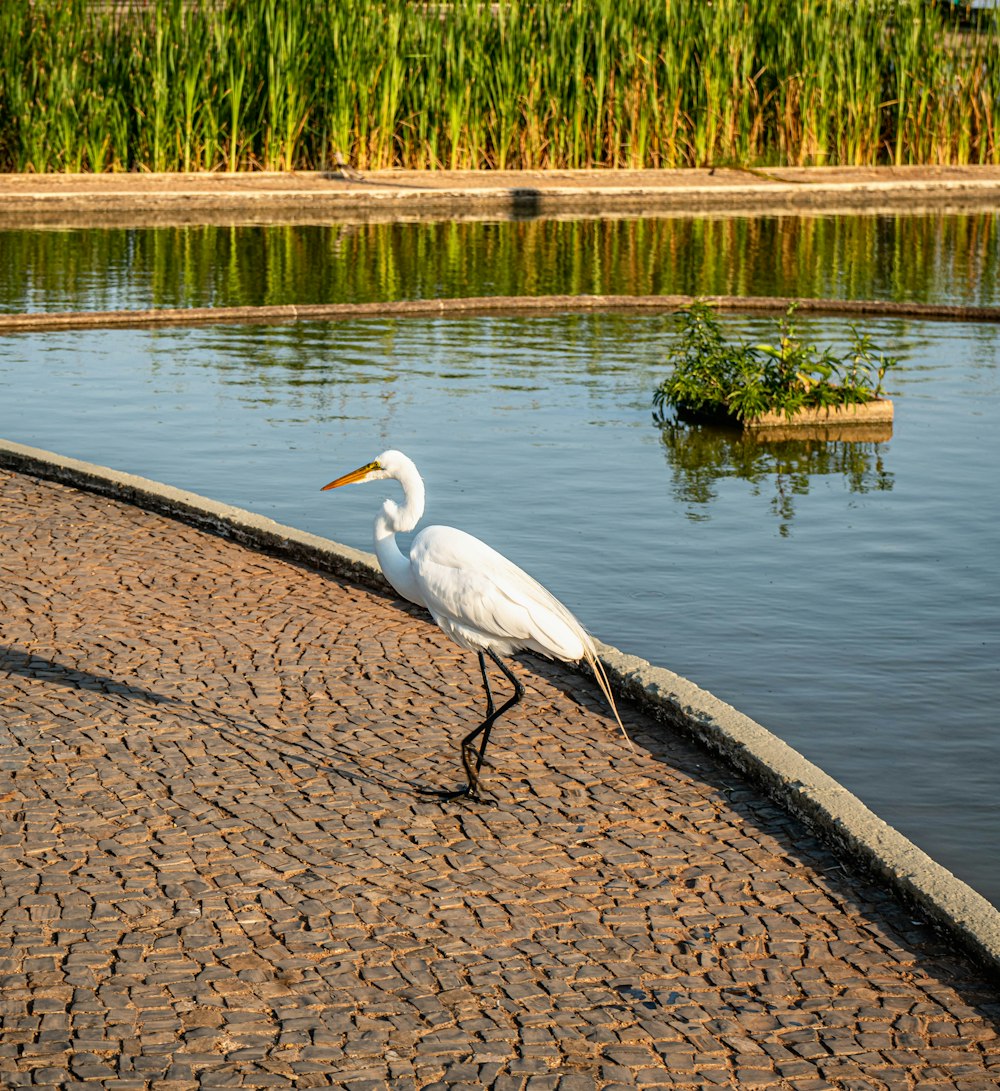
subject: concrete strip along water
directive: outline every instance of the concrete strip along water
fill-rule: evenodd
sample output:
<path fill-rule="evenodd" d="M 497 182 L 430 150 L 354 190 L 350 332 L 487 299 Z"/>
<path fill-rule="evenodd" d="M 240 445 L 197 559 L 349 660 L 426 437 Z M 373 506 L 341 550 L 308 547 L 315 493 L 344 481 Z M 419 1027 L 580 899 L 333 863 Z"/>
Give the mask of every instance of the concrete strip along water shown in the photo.
<path fill-rule="evenodd" d="M 1000 323 L 1000 307 L 869 300 L 797 299 L 786 297 L 655 295 L 553 295 L 549 296 L 502 296 L 317 304 L 98 311 L 38 312 L 0 315 L 0 333 L 35 332 L 64 329 L 207 325 L 212 324 L 278 324 L 302 321 L 339 321 L 377 317 L 458 316 L 493 313 L 609 312 L 658 313 L 678 311 L 698 299 L 724 310 L 741 312 L 784 313 L 794 303 L 800 314 L 891 317 Z"/>
<path fill-rule="evenodd" d="M 346 179 L 340 171 L 149 174 L 17 174 L 0 177 L 0 221 L 15 227 L 78 227 L 82 214 L 89 225 L 123 226 L 221 223 L 328 223 L 336 219 L 399 221 L 405 219 L 519 219 L 544 216 L 627 215 L 631 217 L 678 214 L 757 215 L 767 213 L 907 212 L 995 207 L 1000 194 L 1000 169 L 989 164 L 958 167 L 777 167 L 766 169 L 727 167 L 627 170 L 618 169 L 497 171 L 379 170 Z"/>

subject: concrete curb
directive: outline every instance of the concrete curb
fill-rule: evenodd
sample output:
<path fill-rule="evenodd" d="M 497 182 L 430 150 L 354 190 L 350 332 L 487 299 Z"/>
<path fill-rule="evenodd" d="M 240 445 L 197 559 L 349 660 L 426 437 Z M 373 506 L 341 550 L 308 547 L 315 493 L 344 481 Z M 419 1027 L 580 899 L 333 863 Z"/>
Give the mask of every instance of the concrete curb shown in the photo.
<path fill-rule="evenodd" d="M 694 296 L 672 294 L 664 295 L 559 295 L 462 297 L 346 303 L 284 304 L 257 306 L 135 309 L 107 311 L 37 312 L 0 315 L 0 334 L 99 328 L 141 328 L 227 324 L 280 324 L 304 321 L 340 321 L 431 316 L 460 317 L 488 314 L 529 314 L 614 312 L 663 314 L 680 310 L 699 300 L 723 310 L 744 313 L 783 314 L 794 304 L 800 314 L 895 317 L 948 321 L 1000 322 L 1000 307 L 971 305 L 912 303 L 884 300 L 847 300 L 758 296 Z"/>
<path fill-rule="evenodd" d="M 388 589 L 374 556 L 282 524 L 263 516 L 149 479 L 63 456 L 43 450 L 0 439 L 0 466 L 92 491 L 192 525 L 250 547 L 282 556 L 380 590 Z"/>
<path fill-rule="evenodd" d="M 603 644 L 599 648 L 613 685 L 658 719 L 697 738 L 803 822 L 856 867 L 880 877 L 906 903 L 922 910 L 935 926 L 951 936 L 995 975 L 1000 975 L 1000 911 L 875 814 L 843 786 L 759 724 L 681 676 Z"/>
<path fill-rule="evenodd" d="M 786 168 L 760 169 L 721 167 L 629 170 L 438 171 L 380 170 L 347 179 L 338 171 L 183 174 L 14 175 L 0 181 L 0 221 L 17 216 L 20 226 L 63 226 L 82 213 L 93 223 L 184 223 L 270 220 L 324 222 L 335 216 L 369 219 L 434 218 L 519 218 L 556 215 L 718 213 L 879 211 L 992 207 L 1000 196 L 1000 174 L 993 167 L 935 168 Z"/>
<path fill-rule="evenodd" d="M 845 788 L 759 724 L 682 677 L 601 643 L 601 657 L 616 688 L 659 721 L 698 739 L 803 822 L 856 867 L 882 879 L 906 903 L 920 908 L 933 924 L 982 964 L 994 976 L 1000 977 L 1000 911 L 877 816 Z M 144 478 L 0 439 L 0 466 L 93 491 L 193 525 L 244 544 L 384 591 L 387 586 L 372 555 L 281 524 L 268 518 Z"/>

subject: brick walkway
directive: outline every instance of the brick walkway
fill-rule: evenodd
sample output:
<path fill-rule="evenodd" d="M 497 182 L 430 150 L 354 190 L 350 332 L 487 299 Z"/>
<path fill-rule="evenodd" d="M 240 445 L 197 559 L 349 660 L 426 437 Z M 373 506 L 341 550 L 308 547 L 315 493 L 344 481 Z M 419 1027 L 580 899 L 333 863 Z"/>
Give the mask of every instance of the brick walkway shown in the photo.
<path fill-rule="evenodd" d="M 639 746 L 633 756 L 603 712 L 595 688 L 561 667 L 525 660 L 528 697 L 512 719 L 497 726 L 486 783 L 498 806 L 427 801 L 412 786 L 458 783 L 456 741 L 480 708 L 478 665 L 415 612 L 394 601 L 110 500 L 0 470 L 0 1086 L 143 1088 L 515 1088 L 752 1087 L 809 1089 L 993 1088 L 1000 1084 L 997 990 L 876 889 L 862 885 L 796 825 L 705 754 L 626 709 L 623 716 Z"/>

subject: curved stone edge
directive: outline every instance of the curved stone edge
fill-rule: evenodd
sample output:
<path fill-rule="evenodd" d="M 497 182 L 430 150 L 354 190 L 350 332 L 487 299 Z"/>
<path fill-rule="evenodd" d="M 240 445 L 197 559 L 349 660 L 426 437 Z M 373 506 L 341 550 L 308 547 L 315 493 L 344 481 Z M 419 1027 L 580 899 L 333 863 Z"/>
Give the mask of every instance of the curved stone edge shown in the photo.
<path fill-rule="evenodd" d="M 0 438 L 0 466 L 92 491 L 195 526 L 252 548 L 272 553 L 383 591 L 389 589 L 373 555 L 298 529 L 283 525 L 267 517 L 153 480 L 6 440 Z"/>
<path fill-rule="evenodd" d="M 921 910 L 934 926 L 951 938 L 995 977 L 1000 977 L 1000 911 L 875 814 L 843 786 L 758 723 L 681 676 L 598 641 L 601 658 L 616 689 L 657 720 L 694 738 L 764 791 L 856 867 L 883 880 L 902 901 Z M 0 466 L 93 491 L 193 525 L 248 546 L 384 591 L 389 590 L 373 555 L 279 523 L 246 510 L 138 476 L 0 439 Z"/>
<path fill-rule="evenodd" d="M 662 314 L 682 310 L 699 300 L 723 310 L 744 313 L 784 313 L 793 305 L 802 314 L 849 315 L 985 322 L 1000 322 L 1000 307 L 877 300 L 841 300 L 804 297 L 652 295 L 583 295 L 456 297 L 340 303 L 280 304 L 257 306 L 136 309 L 105 311 L 31 312 L 0 315 L 0 333 L 27 333 L 74 329 L 212 325 L 225 324 L 279 324 L 306 321 L 340 321 L 369 318 L 441 317 L 507 313 L 521 314 L 606 311 Z"/>
<path fill-rule="evenodd" d="M 1000 975 L 1000 912 L 988 901 L 875 814 L 852 793 L 757 722 L 681 676 L 602 643 L 598 648 L 613 685 L 655 718 L 696 738 L 804 823 L 853 864 L 883 879 L 904 902 L 923 911 L 933 924 L 954 938 L 995 975 Z"/>

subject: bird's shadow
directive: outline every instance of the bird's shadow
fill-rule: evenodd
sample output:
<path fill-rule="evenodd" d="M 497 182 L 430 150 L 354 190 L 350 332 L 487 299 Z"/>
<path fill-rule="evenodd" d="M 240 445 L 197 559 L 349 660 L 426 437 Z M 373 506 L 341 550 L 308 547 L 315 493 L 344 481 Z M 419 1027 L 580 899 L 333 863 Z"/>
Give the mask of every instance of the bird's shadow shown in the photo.
<path fill-rule="evenodd" d="M 249 737 L 270 748 L 275 747 L 275 733 L 258 721 L 234 716 L 213 707 L 203 708 L 196 702 L 123 681 L 114 677 L 56 661 L 17 647 L 0 644 L 0 670 L 37 681 L 155 706 L 170 706 L 174 719 L 203 730 L 215 730 L 232 742 L 246 742 Z M 387 792 L 404 790 L 419 798 L 427 798 L 418 787 L 390 774 L 373 775 L 359 768 L 354 757 L 337 756 L 337 765 L 331 759 L 305 744 L 282 739 L 281 746 L 283 755 L 290 756 L 290 748 L 294 748 L 295 759 L 314 768 L 319 772 L 337 776 L 352 783 L 358 782 L 381 788 Z M 334 742 L 330 749 L 337 750 Z"/>
<path fill-rule="evenodd" d="M 277 737 L 288 725 L 273 730 L 257 719 L 232 715 L 211 705 L 204 706 L 188 698 L 171 695 L 123 679 L 45 657 L 23 648 L 0 644 L 0 670 L 45 683 L 147 705 L 170 707 L 173 719 L 201 730 L 214 730 L 234 744 L 253 742 L 273 750 Z M 330 730 L 330 740 L 322 745 L 280 738 L 282 754 L 315 769 L 319 773 L 378 788 L 389 794 L 403 792 L 422 802 L 492 804 L 488 797 L 453 798 L 453 788 L 410 781 L 381 768 L 376 774 L 359 766 L 356 755 L 343 752 L 335 740 L 335 730 Z M 542 682 L 553 686 L 582 711 L 600 715 L 609 711 L 592 678 L 565 665 L 531 653 L 521 653 L 513 657 L 522 679 L 530 686 Z M 386 595 L 416 617 L 424 617 L 423 612 L 407 603 Z M 486 711 L 477 704 L 469 725 Z M 462 774 L 458 765 L 456 779 Z"/>
<path fill-rule="evenodd" d="M 67 687 L 156 705 L 165 704 L 184 704 L 179 699 L 142 687 L 123 682 L 115 678 L 48 659 L 26 650 L 6 645 L 0 645 L 0 669 L 10 674 Z"/>

